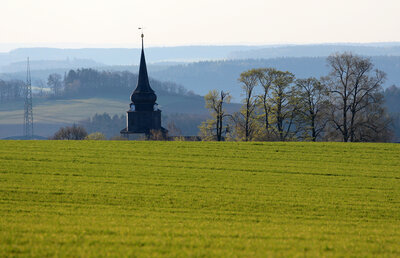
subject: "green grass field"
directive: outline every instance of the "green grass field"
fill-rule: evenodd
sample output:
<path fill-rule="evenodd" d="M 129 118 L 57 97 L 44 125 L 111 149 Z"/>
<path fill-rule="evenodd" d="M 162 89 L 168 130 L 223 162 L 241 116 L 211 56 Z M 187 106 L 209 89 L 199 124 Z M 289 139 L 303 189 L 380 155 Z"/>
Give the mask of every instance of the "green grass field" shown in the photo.
<path fill-rule="evenodd" d="M 73 256 L 246 256 L 371 256 L 400 256 L 400 145 L 387 144 L 300 143 L 127 142 L 98 141 L 0 141 L 0 256 Z"/>

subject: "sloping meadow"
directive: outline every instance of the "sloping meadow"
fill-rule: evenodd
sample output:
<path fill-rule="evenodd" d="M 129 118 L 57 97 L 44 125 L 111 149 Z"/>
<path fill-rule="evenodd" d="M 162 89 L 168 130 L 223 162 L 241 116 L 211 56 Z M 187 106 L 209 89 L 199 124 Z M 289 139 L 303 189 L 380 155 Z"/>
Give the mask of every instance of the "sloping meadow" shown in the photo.
<path fill-rule="evenodd" d="M 112 141 L 0 141 L 0 256 L 191 256 L 400 256 L 400 144 L 298 143 L 174 142 Z"/>

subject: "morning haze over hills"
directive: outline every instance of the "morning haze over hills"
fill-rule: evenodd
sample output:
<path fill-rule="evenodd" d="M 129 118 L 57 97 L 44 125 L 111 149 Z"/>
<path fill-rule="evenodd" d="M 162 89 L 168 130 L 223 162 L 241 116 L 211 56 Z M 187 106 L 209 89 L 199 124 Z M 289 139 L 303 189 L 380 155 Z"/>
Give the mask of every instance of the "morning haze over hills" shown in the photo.
<path fill-rule="evenodd" d="M 163 107 L 164 115 L 185 114 L 178 119 L 184 133 L 194 135 L 198 134 L 198 126 L 208 115 L 203 96 L 213 89 L 223 90 L 232 94 L 232 103 L 240 103 L 242 96 L 242 90 L 238 80 L 242 72 L 254 68 L 273 67 L 279 70 L 292 72 L 297 78 L 318 77 L 325 76 L 329 71 L 326 58 L 334 52 L 348 52 L 369 57 L 377 69 L 384 71 L 388 75 L 383 88 L 400 84 L 400 42 L 387 43 L 341 44 L 283 45 L 271 45 L 249 46 L 242 45 L 230 46 L 197 46 L 151 47 L 145 49 L 149 75 L 163 89 L 173 89 L 160 92 L 159 104 Z M 51 48 L 19 48 L 6 52 L 0 53 L 0 80 L 26 80 L 26 57 L 30 56 L 30 62 L 33 90 L 35 94 L 40 90 L 49 91 L 47 84 L 49 75 L 56 73 L 63 77 L 72 69 L 90 68 L 97 71 L 118 72 L 128 71 L 137 74 L 140 48 L 91 48 L 73 49 Z M 130 92 L 135 86 L 133 82 L 125 91 L 112 94 L 100 91 L 88 96 L 70 96 L 64 100 L 51 98 L 46 99 L 34 97 L 35 121 L 36 133 L 46 138 L 62 125 L 78 123 L 96 114 L 107 113 L 111 115 L 121 115 L 126 108 Z M 0 106 L 2 112 L 0 138 L 14 136 L 16 131 L 21 130 L 23 101 L 2 102 Z M 241 106 L 231 103 L 228 107 L 232 112 L 238 110 Z M 390 104 L 388 108 L 391 113 L 400 112 L 394 104 Z M 63 110 L 70 110 L 66 115 Z M 397 102 L 392 99 L 391 103 Z"/>
<path fill-rule="evenodd" d="M 239 101 L 240 89 L 237 79 L 243 70 L 259 67 L 274 67 L 278 69 L 292 71 L 298 78 L 311 76 L 318 77 L 327 74 L 326 57 L 335 52 L 351 52 L 359 55 L 371 57 L 375 67 L 386 72 L 388 76 L 385 86 L 400 85 L 400 43 L 388 42 L 389 43 L 339 44 L 284 45 L 246 46 L 188 46 L 166 47 L 150 47 L 146 49 L 146 57 L 148 62 L 150 77 L 163 81 L 169 81 L 177 83 L 197 94 L 205 95 L 210 89 L 219 89 L 229 91 L 235 96 L 235 101 Z M 87 68 L 94 68 L 100 70 L 127 71 L 137 72 L 138 59 L 140 48 L 95 48 L 73 49 L 43 48 L 20 48 L 6 52 L 0 53 L 0 78 L 7 79 L 25 79 L 26 65 L 26 57 L 29 56 L 31 61 L 32 80 L 46 80 L 48 75 L 53 72 L 64 73 L 70 69 Z"/>

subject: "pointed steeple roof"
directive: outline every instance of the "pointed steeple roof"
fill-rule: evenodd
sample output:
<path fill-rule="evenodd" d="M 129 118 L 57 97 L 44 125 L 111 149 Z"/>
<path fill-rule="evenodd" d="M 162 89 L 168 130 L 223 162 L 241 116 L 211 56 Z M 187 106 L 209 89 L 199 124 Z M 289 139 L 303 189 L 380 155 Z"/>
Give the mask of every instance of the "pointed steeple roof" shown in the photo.
<path fill-rule="evenodd" d="M 145 59 L 143 41 L 144 36 L 142 32 L 141 38 L 142 36 L 142 47 L 140 64 L 139 68 L 138 81 L 136 88 L 131 95 L 131 101 L 135 106 L 135 110 L 140 111 L 153 111 L 154 107 L 157 97 L 154 91 L 150 86 Z"/>
<path fill-rule="evenodd" d="M 134 93 L 153 92 L 154 92 L 150 86 L 148 76 L 147 69 L 144 52 L 144 47 L 143 40 L 144 36 L 145 35 L 141 34 L 142 40 L 142 47 L 140 63 L 139 69 L 138 82 L 136 89 L 135 88 Z"/>

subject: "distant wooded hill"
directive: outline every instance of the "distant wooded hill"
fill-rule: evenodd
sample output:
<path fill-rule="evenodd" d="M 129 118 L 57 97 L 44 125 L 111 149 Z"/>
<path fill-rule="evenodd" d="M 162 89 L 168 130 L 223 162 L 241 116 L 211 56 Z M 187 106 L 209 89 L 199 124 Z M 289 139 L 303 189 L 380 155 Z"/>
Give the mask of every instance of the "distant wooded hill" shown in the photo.
<path fill-rule="evenodd" d="M 237 80 L 242 72 L 253 68 L 268 67 L 273 67 L 280 70 L 289 71 L 295 74 L 297 78 L 303 78 L 312 76 L 317 77 L 323 76 L 329 73 L 325 57 L 304 57 L 294 58 L 289 58 L 258 59 L 236 60 L 214 61 L 204 61 L 174 65 L 160 64 L 148 64 L 149 76 L 158 80 L 173 82 L 197 94 L 204 95 L 210 90 L 213 89 L 228 91 L 234 96 L 234 101 L 239 103 L 241 96 L 241 89 Z M 394 85 L 400 85 L 400 56 L 376 56 L 371 58 L 376 68 L 381 70 L 387 73 L 387 80 L 384 87 Z M 49 74 L 56 72 L 62 74 L 69 70 L 61 67 L 61 69 L 41 70 L 32 70 L 32 76 L 34 84 L 39 80 L 46 81 Z M 107 66 L 99 67 L 98 70 L 115 71 L 131 71 L 136 73 L 138 69 L 137 66 Z M 0 74 L 0 79 L 7 80 L 16 79 L 25 80 L 26 72 L 21 71 L 14 73 Z"/>
<path fill-rule="evenodd" d="M 253 68 L 272 67 L 277 69 L 294 73 L 297 78 L 304 78 L 312 76 L 317 78 L 327 75 L 329 71 L 325 57 L 303 57 L 301 58 L 285 58 L 263 59 L 235 60 L 198 62 L 187 64 L 171 66 L 161 70 L 156 70 L 151 73 L 151 76 L 162 81 L 173 81 L 198 94 L 205 95 L 210 89 L 216 89 L 228 91 L 235 97 L 234 101 L 239 101 L 242 91 L 238 79 L 242 72 Z M 381 70 L 387 73 L 387 80 L 385 84 L 386 87 L 393 85 L 400 85 L 400 56 L 377 56 L 371 58 L 376 68 Z"/>
<path fill-rule="evenodd" d="M 234 51 L 227 57 L 234 59 L 249 59 L 247 58 L 261 59 L 283 57 L 325 57 L 337 52 L 352 52 L 359 55 L 368 56 L 400 56 L 400 45 L 392 44 L 360 44 L 356 45 L 340 44 L 317 44 L 315 45 L 279 46 L 275 47 L 264 47 L 256 49 Z"/>
<path fill-rule="evenodd" d="M 130 95 L 135 88 L 138 79 L 136 74 L 125 72 L 98 71 L 93 69 L 78 69 L 67 72 L 63 81 L 63 90 L 56 96 L 53 91 L 44 95 L 36 93 L 33 100 L 34 120 L 34 131 L 36 135 L 49 137 L 61 126 L 84 122 L 90 132 L 102 129 L 108 137 L 118 135 L 123 126 L 125 119 L 125 112 L 129 107 Z M 189 92 L 181 86 L 171 83 L 150 79 L 151 86 L 155 90 L 158 97 L 157 102 L 163 113 L 163 124 L 166 128 L 171 121 L 183 135 L 197 135 L 199 124 L 208 118 L 208 114 L 203 97 Z M 20 135 L 22 133 L 23 107 L 24 102 L 21 94 L 15 95 L 14 86 L 23 85 L 22 81 L 4 83 L 0 79 L 0 138 Z M 231 104 L 226 107 L 232 113 L 240 108 L 238 104 Z M 108 119 L 104 112 L 112 115 L 118 115 L 115 120 Z M 91 117 L 104 118 L 106 119 L 94 119 Z M 89 124 L 87 118 L 92 118 Z M 18 87 L 20 93 L 22 87 Z"/>
<path fill-rule="evenodd" d="M 130 65 L 139 63 L 140 48 L 95 48 L 73 49 L 43 48 L 21 48 L 5 53 L 0 53 L 0 72 L 5 70 L 1 68 L 7 66 L 13 63 L 26 61 L 28 55 L 32 61 L 43 60 L 85 60 L 89 60 L 106 65 Z M 237 51 L 243 51 L 260 48 L 260 46 L 182 46 L 178 47 L 154 47 L 146 48 L 146 58 L 148 62 L 158 62 L 183 61 L 187 62 L 191 61 L 202 60 L 225 59 L 231 53 Z M 49 68 L 56 68 L 54 67 L 46 67 Z"/>
<path fill-rule="evenodd" d="M 356 54 L 368 56 L 400 56 L 400 43 L 377 43 L 375 44 L 326 44 L 304 45 L 274 45 L 252 46 L 241 45 L 233 46 L 188 46 L 166 47 L 152 47 L 146 48 L 146 58 L 149 63 L 162 62 L 166 63 L 177 62 L 188 62 L 210 60 L 247 59 L 251 59 L 287 57 L 325 57 L 335 52 L 339 52 L 350 51 Z M 35 66 L 35 61 L 44 61 L 48 60 L 68 63 L 74 60 L 81 63 L 81 67 L 90 67 L 87 62 L 92 62 L 105 65 L 134 65 L 139 63 L 140 48 L 93 48 L 71 49 L 47 48 L 20 48 L 4 53 L 0 53 L 0 72 L 11 72 L 16 71 L 15 63 L 21 62 L 25 62 L 28 55 Z M 47 67 L 42 62 L 39 69 L 47 69 L 62 68 L 51 62 Z M 24 71 L 25 66 L 21 67 Z"/>

